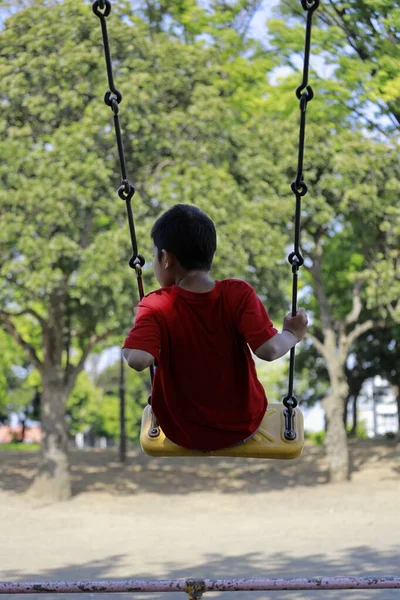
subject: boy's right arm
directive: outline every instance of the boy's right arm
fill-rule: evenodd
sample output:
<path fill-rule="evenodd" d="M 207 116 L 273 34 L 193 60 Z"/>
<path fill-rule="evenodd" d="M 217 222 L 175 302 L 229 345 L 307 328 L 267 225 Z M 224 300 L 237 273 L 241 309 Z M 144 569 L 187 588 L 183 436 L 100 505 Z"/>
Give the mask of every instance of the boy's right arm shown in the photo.
<path fill-rule="evenodd" d="M 134 308 L 134 321 L 133 326 L 124 342 L 123 349 L 123 355 L 129 366 L 137 371 L 141 371 L 151 366 L 159 355 L 161 344 L 161 332 L 156 318 L 152 309 L 142 303 L 142 304 Z"/>
<path fill-rule="evenodd" d="M 258 358 L 268 361 L 273 361 L 283 356 L 300 341 L 306 333 L 308 321 L 306 313 L 304 309 L 300 308 L 294 318 L 289 313 L 284 320 L 282 333 L 277 334 L 265 342 L 255 350 L 255 353 Z"/>

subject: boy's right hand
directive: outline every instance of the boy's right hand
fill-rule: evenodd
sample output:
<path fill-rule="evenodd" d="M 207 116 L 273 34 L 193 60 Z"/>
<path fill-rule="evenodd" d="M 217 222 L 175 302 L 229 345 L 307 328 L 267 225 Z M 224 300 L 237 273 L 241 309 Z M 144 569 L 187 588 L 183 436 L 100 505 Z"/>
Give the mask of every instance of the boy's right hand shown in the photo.
<path fill-rule="evenodd" d="M 285 317 L 283 323 L 283 330 L 287 330 L 294 334 L 299 342 L 305 335 L 307 331 L 308 323 L 308 318 L 306 312 L 304 308 L 299 308 L 296 316 L 293 317 L 289 312 Z"/>

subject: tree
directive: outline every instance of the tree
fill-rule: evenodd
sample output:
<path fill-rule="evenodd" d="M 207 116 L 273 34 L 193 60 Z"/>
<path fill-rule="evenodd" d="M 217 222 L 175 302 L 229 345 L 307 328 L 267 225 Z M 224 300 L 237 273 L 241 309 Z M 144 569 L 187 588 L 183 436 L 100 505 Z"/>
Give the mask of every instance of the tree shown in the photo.
<path fill-rule="evenodd" d="M 376 252 L 387 253 L 394 246 L 392 234 L 388 235 L 385 223 L 398 218 L 396 206 L 399 172 L 397 153 L 388 143 L 365 138 L 362 132 L 340 130 L 332 132 L 330 124 L 321 123 L 318 116 L 314 119 L 311 111 L 307 141 L 305 178 L 311 192 L 303 200 L 303 218 L 302 249 L 306 259 L 303 274 L 304 286 L 302 295 L 312 314 L 313 322 L 310 338 L 325 362 L 329 383 L 323 403 L 328 424 L 326 439 L 331 481 L 343 480 L 349 476 L 349 463 L 346 434 L 343 419 L 344 408 L 349 389 L 346 377 L 346 365 L 357 338 L 377 324 L 365 308 L 372 302 L 368 282 L 377 271 Z M 276 143 L 282 144 L 285 139 L 284 127 L 281 123 L 281 133 Z"/>
<path fill-rule="evenodd" d="M 91 40 L 85 5 L 69 3 L 66 17 L 61 7 L 35 3 L 9 18 L 1 35 L 2 57 L 0 66 L 4 83 L 2 98 L 6 109 L 1 118 L 2 190 L 0 201 L 2 216 L 1 252 L 2 256 L 1 285 L 2 309 L 0 313 L 4 329 L 24 348 L 31 362 L 40 372 L 43 387 L 41 406 L 43 438 L 41 447 L 42 457 L 38 476 L 34 485 L 36 491 L 60 500 L 70 496 L 67 454 L 67 431 L 65 423 L 65 403 L 91 349 L 116 330 L 123 310 L 128 308 L 127 280 L 113 265 L 120 262 L 119 231 L 111 231 L 110 223 L 117 210 L 107 198 L 110 168 L 94 151 L 101 127 L 95 124 L 93 116 L 93 89 L 100 74 L 97 65 L 96 49 Z M 116 297 L 119 293 L 121 298 L 117 307 Z"/>
<path fill-rule="evenodd" d="M 319 69 L 323 75 L 318 83 L 319 92 L 325 96 L 332 113 L 345 119 L 351 128 L 355 122 L 361 123 L 374 134 L 379 133 L 391 138 L 398 128 L 400 121 L 400 79 L 398 71 L 400 56 L 399 42 L 400 18 L 397 0 L 384 0 L 378 3 L 371 0 L 327 0 L 322 2 L 315 14 L 315 24 L 313 34 L 313 56 L 318 55 L 323 61 L 326 68 Z M 297 56 L 302 49 L 302 34 L 304 14 L 300 3 L 296 0 L 280 0 L 279 12 L 282 18 L 272 20 L 268 25 L 274 41 L 279 48 L 280 55 L 288 67 L 295 68 Z"/>
<path fill-rule="evenodd" d="M 325 139 L 317 142 L 320 154 L 306 155 L 306 180 L 316 198 L 305 197 L 305 204 L 311 204 L 310 213 L 305 212 L 305 240 L 303 247 L 307 258 L 308 282 L 318 302 L 310 301 L 318 319 L 311 339 L 325 360 L 331 386 L 324 402 L 328 424 L 326 441 L 332 481 L 348 478 L 349 464 L 343 413 L 345 400 L 348 395 L 345 366 L 353 345 L 359 336 L 373 327 L 373 321 L 366 316 L 363 308 L 379 305 L 382 313 L 395 315 L 398 309 L 399 263 L 398 249 L 400 214 L 396 199 L 398 194 L 397 145 L 391 138 L 397 120 L 398 102 L 398 75 L 393 66 L 398 60 L 398 46 L 394 42 L 399 15 L 395 2 L 372 3 L 367 1 L 332 2 L 328 0 L 317 10 L 313 38 L 313 55 L 320 54 L 319 76 L 313 72 L 312 81 L 317 94 L 310 111 L 310 121 L 325 125 Z M 269 24 L 273 47 L 278 50 L 283 63 L 293 71 L 281 84 L 271 88 L 271 97 L 278 109 L 278 99 L 289 114 L 292 106 L 287 95 L 295 77 L 303 47 L 304 12 L 300 4 L 292 0 L 282 0 L 279 9 L 284 19 L 273 19 Z M 382 282 L 378 294 L 372 288 L 377 281 Z M 311 133 L 307 144 L 316 146 Z M 331 66 L 323 70 L 320 63 Z"/>
<path fill-rule="evenodd" d="M 70 497 L 65 410 L 67 400 L 91 350 L 107 340 L 120 340 L 131 306 L 137 301 L 126 263 L 129 248 L 123 205 L 109 194 L 117 182 L 116 149 L 108 109 L 100 103 L 106 86 L 99 29 L 87 3 L 70 0 L 49 2 L 33 0 L 6 20 L 1 36 L 2 113 L 0 119 L 1 182 L 0 200 L 2 223 L 0 238 L 1 266 L 0 274 L 1 320 L 3 328 L 24 348 L 32 365 L 38 369 L 42 383 L 41 409 L 43 436 L 40 467 L 33 488 L 39 494 L 61 500 Z M 134 202 L 138 237 L 147 240 L 139 250 L 150 251 L 148 236 L 151 222 L 160 211 L 178 201 L 195 202 L 210 213 L 220 231 L 216 276 L 235 274 L 260 282 L 261 293 L 280 295 L 279 285 L 267 285 L 267 280 L 277 282 L 277 269 L 272 257 L 262 253 L 265 244 L 269 244 L 275 257 L 284 250 L 285 232 L 278 215 L 283 211 L 277 201 L 275 215 L 262 193 L 265 180 L 260 183 L 256 196 L 248 198 L 241 186 L 243 168 L 237 168 L 238 139 L 244 139 L 246 119 L 265 103 L 265 71 L 274 64 L 270 57 L 262 57 L 252 45 L 246 47 L 240 14 L 249 3 L 237 2 L 238 11 L 218 3 L 208 11 L 198 8 L 199 26 L 195 32 L 186 9 L 157 25 L 157 15 L 147 21 L 134 14 L 130 5 L 114 5 L 110 28 L 117 80 L 124 96 L 124 131 L 128 168 L 139 193 Z M 202 20 L 207 23 L 207 33 L 214 31 L 214 43 L 206 44 L 200 34 Z M 224 31 L 225 18 L 241 25 L 239 30 Z M 149 271 L 145 270 L 146 283 L 153 283 Z M 263 210 L 263 220 L 255 220 Z"/>
<path fill-rule="evenodd" d="M 397 154 L 385 144 L 365 140 L 361 143 L 369 150 L 361 157 L 361 147 L 352 158 L 343 150 L 337 158 L 341 161 L 345 161 L 349 168 L 340 170 L 345 183 L 341 200 L 337 194 L 340 184 L 336 178 L 334 193 L 326 188 L 324 195 L 333 210 L 333 220 L 325 226 L 317 224 L 313 227 L 307 226 L 307 232 L 313 241 L 306 253 L 312 263 L 308 269 L 311 276 L 313 289 L 318 303 L 318 310 L 321 334 L 310 336 L 318 350 L 325 358 L 330 380 L 330 390 L 324 401 L 328 424 L 326 440 L 329 455 L 331 479 L 342 480 L 348 476 L 348 461 L 346 449 L 345 432 L 342 419 L 345 400 L 348 394 L 348 384 L 345 377 L 346 362 L 354 344 L 361 335 L 377 324 L 363 309 L 367 305 L 369 288 L 365 285 L 366 273 L 376 269 L 375 255 L 378 248 L 387 244 L 381 226 L 391 216 L 394 196 L 391 188 L 398 178 Z M 337 204 L 331 203 L 335 195 Z"/>

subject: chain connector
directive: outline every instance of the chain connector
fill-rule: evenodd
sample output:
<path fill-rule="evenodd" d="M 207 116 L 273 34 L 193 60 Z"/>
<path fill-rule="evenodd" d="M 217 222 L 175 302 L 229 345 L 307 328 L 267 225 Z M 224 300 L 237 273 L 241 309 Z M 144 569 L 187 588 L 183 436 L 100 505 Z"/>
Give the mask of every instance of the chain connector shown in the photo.
<path fill-rule="evenodd" d="M 158 427 L 151 427 L 148 433 L 149 437 L 155 438 L 159 436 L 160 434 L 160 428 Z"/>
<path fill-rule="evenodd" d="M 291 187 L 292 190 L 295 195 L 299 194 L 301 197 L 306 195 L 308 190 L 308 187 L 306 183 L 302 180 L 298 181 L 296 180 L 292 182 Z"/>
<path fill-rule="evenodd" d="M 104 96 L 104 101 L 106 105 L 110 107 L 114 110 L 113 105 L 116 101 L 119 105 L 122 100 L 122 95 L 120 91 L 116 88 L 112 89 L 114 90 L 107 90 Z"/>
<path fill-rule="evenodd" d="M 314 98 L 314 92 L 310 84 L 305 86 L 302 84 L 296 88 L 296 95 L 298 99 L 302 102 L 306 104 Z"/>
<path fill-rule="evenodd" d="M 286 408 L 290 410 L 294 410 L 298 405 L 298 401 L 296 397 L 292 394 L 293 395 L 288 395 L 283 399 L 283 403 Z"/>
<path fill-rule="evenodd" d="M 295 413 L 293 410 L 289 409 L 285 409 L 284 411 L 285 423 L 284 438 L 289 441 L 293 441 L 295 440 L 297 436 L 294 425 L 294 421 Z"/>
<path fill-rule="evenodd" d="M 286 440 L 291 441 L 295 440 L 297 436 L 294 425 L 295 411 L 294 409 L 298 406 L 297 398 L 293 395 L 288 395 L 283 399 L 283 403 L 285 407 L 284 413 L 285 421 L 285 427 L 284 436 Z"/>
<path fill-rule="evenodd" d="M 201 600 L 202 597 L 206 590 L 205 580 L 197 579 L 190 580 L 186 580 L 185 591 L 189 598 L 189 600 Z"/>
<path fill-rule="evenodd" d="M 321 0 L 301 0 L 301 2 L 302 6 L 305 11 L 313 12 L 314 11 L 319 7 L 320 1 Z"/>
<path fill-rule="evenodd" d="M 290 253 L 288 257 L 288 261 L 292 266 L 293 272 L 297 272 L 300 267 L 304 264 L 304 259 L 300 253 L 295 251 Z"/>
<path fill-rule="evenodd" d="M 92 9 L 95 15 L 101 19 L 104 18 L 108 17 L 111 11 L 111 3 L 107 0 L 95 0 L 92 5 Z"/>
<path fill-rule="evenodd" d="M 160 436 L 161 431 L 158 422 L 154 413 L 152 409 L 151 412 L 151 424 L 150 428 L 148 432 L 149 437 L 155 438 Z"/>
<path fill-rule="evenodd" d="M 137 271 L 143 267 L 145 263 L 145 258 L 140 254 L 136 255 L 135 255 L 130 258 L 129 263 L 130 268 L 131 268 Z M 141 271 L 140 274 L 141 276 Z"/>
<path fill-rule="evenodd" d="M 135 188 L 132 183 L 128 180 L 124 180 L 118 189 L 118 194 L 121 199 L 125 201 L 130 201 L 135 193 Z"/>

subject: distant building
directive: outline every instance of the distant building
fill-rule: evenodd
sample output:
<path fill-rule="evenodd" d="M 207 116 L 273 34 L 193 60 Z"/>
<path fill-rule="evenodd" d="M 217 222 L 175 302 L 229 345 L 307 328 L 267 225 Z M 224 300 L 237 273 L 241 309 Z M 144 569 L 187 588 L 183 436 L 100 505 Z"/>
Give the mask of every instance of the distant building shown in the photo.
<path fill-rule="evenodd" d="M 0 425 L 0 444 L 7 443 L 11 443 L 15 441 L 22 441 L 22 436 L 24 443 L 40 443 L 41 439 L 41 427 L 37 425 L 29 427 L 26 427 L 24 433 L 22 425 L 11 426 L 7 425 Z"/>
<path fill-rule="evenodd" d="M 98 448 L 106 448 L 110 446 L 114 445 L 114 441 L 104 436 L 100 436 L 94 435 L 89 427 L 85 432 L 79 432 L 75 434 L 73 439 L 71 435 L 70 439 L 78 449 L 91 448 L 95 447 Z"/>
<path fill-rule="evenodd" d="M 385 436 L 389 434 L 397 434 L 399 428 L 398 419 L 398 412 L 396 398 L 389 383 L 378 376 L 365 382 L 361 391 L 358 403 L 358 422 L 365 426 L 368 437 L 376 437 Z"/>

